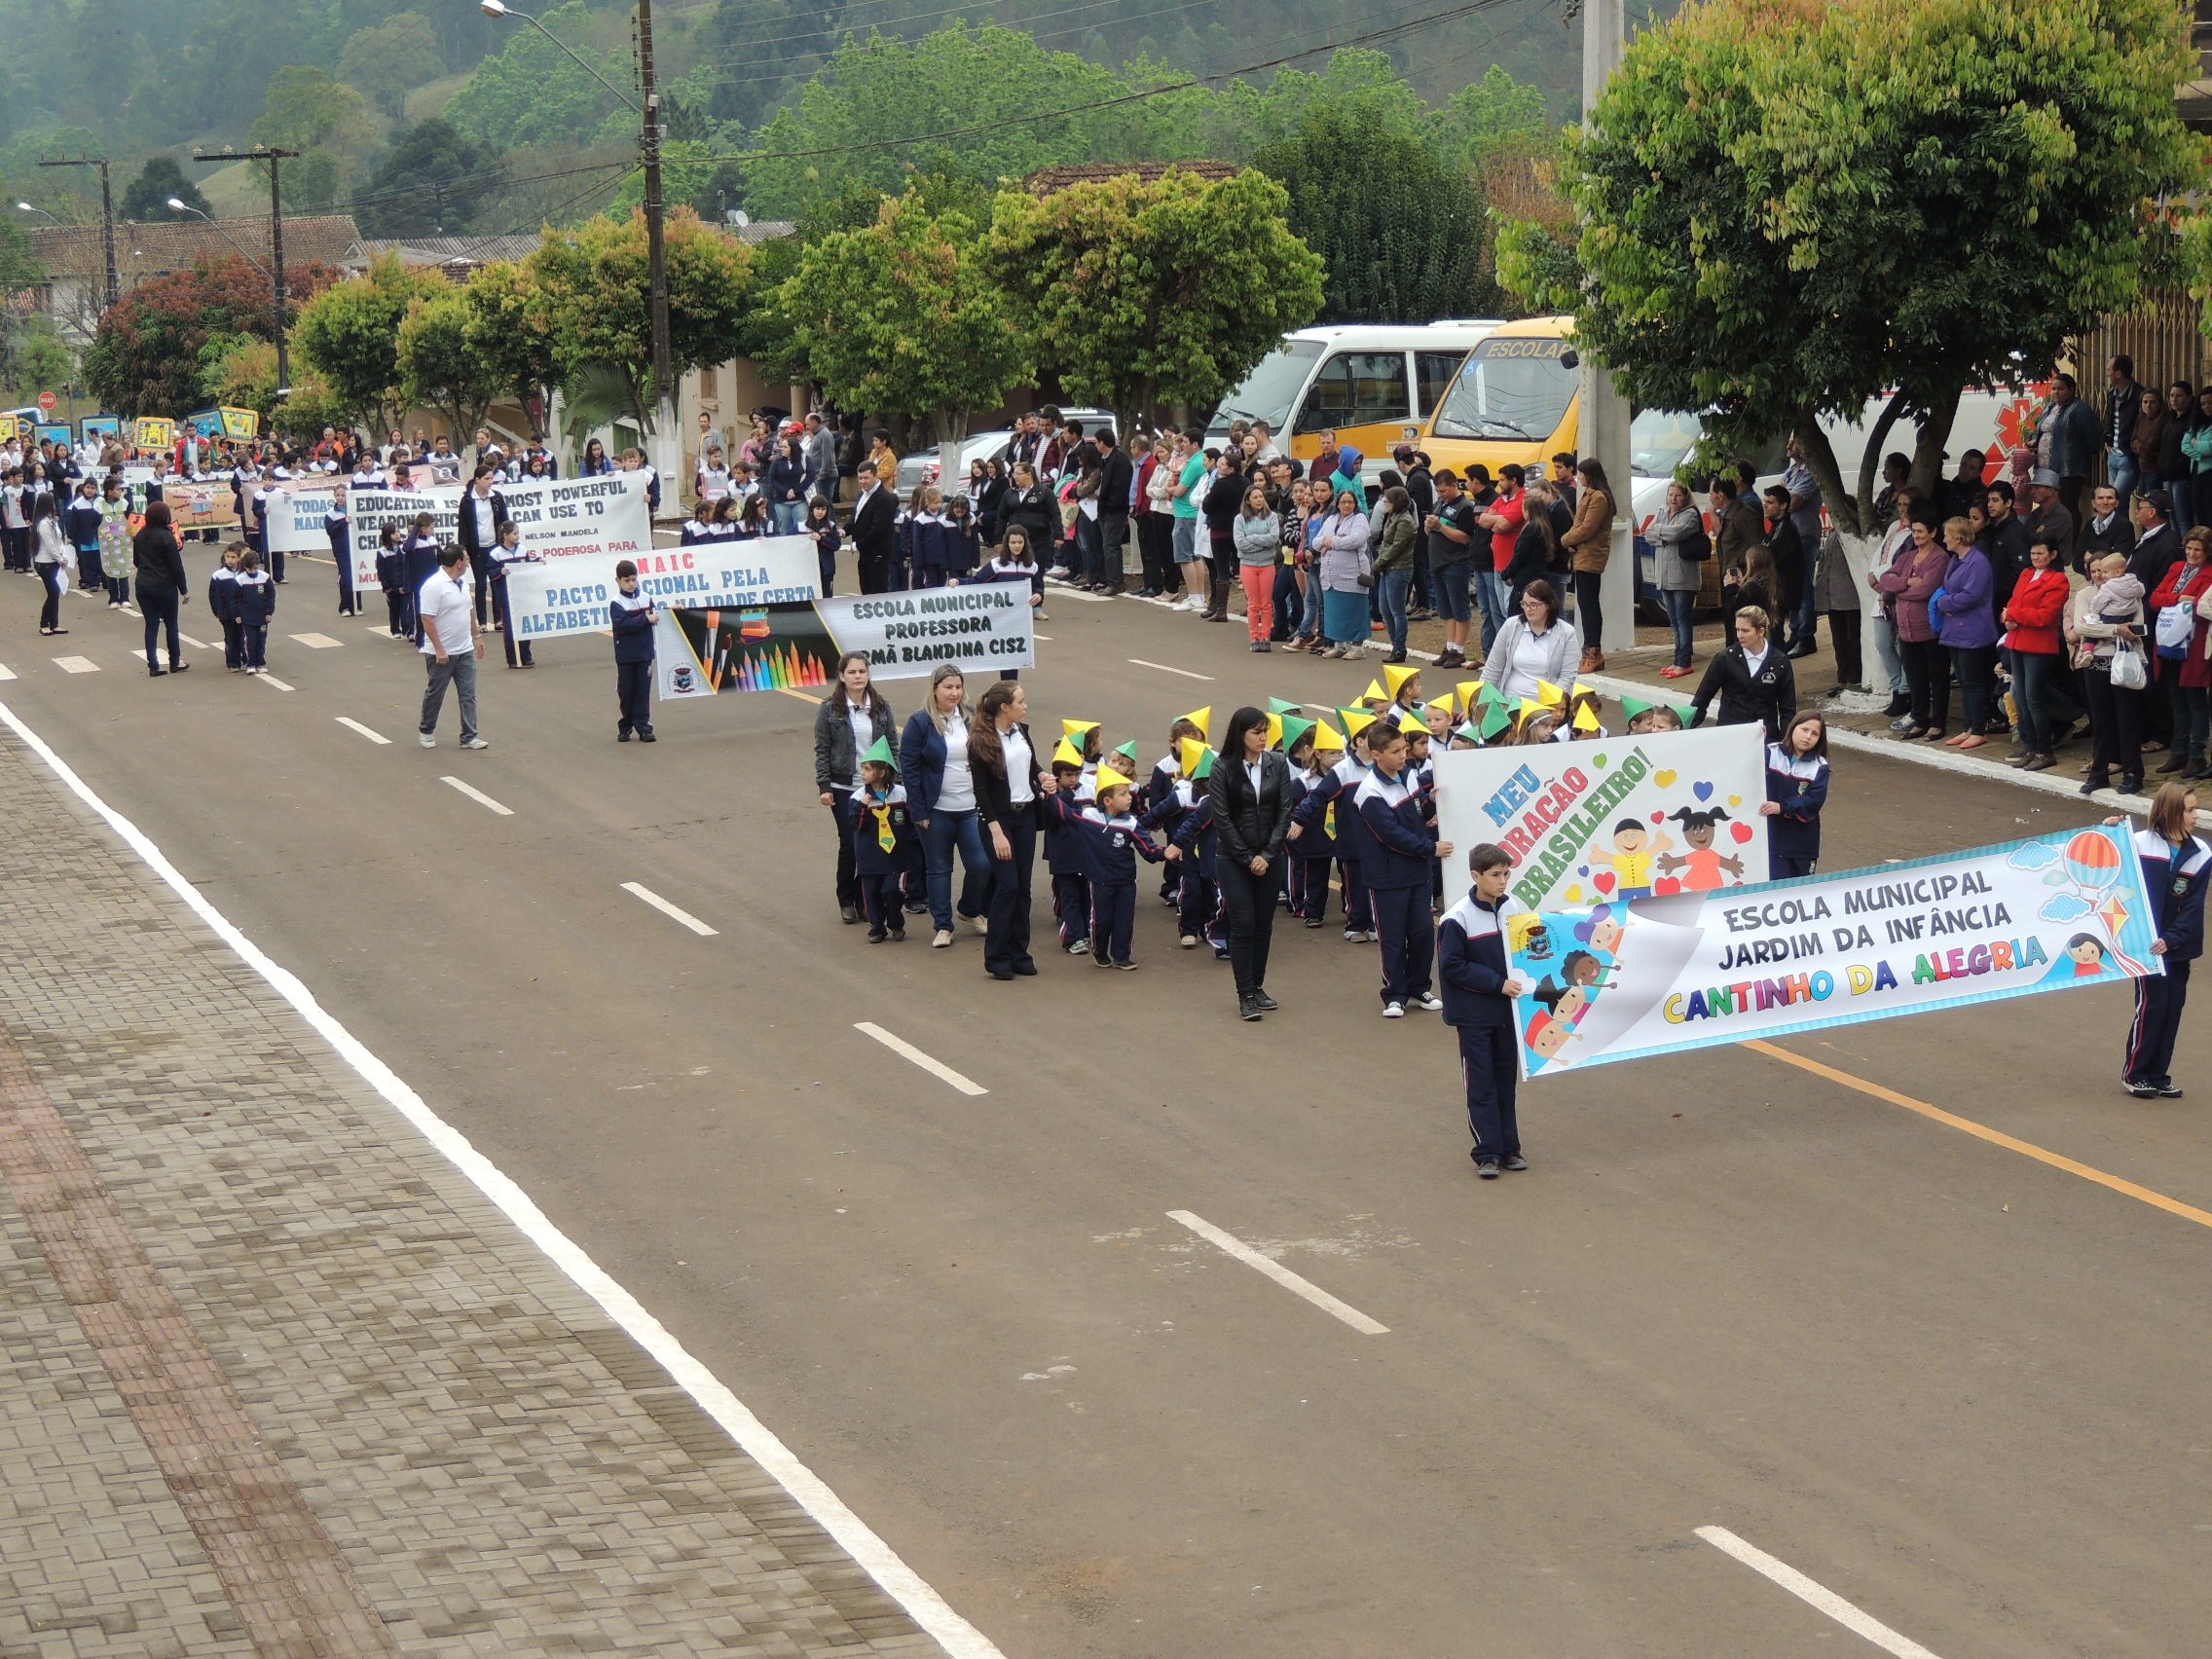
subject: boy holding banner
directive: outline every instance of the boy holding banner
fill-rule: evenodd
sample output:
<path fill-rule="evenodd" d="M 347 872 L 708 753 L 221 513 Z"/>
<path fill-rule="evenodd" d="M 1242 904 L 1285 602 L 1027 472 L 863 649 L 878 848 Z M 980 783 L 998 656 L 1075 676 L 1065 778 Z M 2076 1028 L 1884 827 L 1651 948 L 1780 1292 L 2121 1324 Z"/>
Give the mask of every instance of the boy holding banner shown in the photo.
<path fill-rule="evenodd" d="M 1502 1170 L 1527 1170 L 1518 1136 L 1516 1100 L 1519 1067 L 1513 1003 L 1525 988 L 1510 970 L 1508 936 L 1514 916 L 1534 914 L 1510 895 L 1512 861 L 1509 852 L 1494 843 L 1481 843 L 1468 854 L 1472 884 L 1466 896 L 1444 914 L 1439 931 L 1439 977 L 1443 985 L 1443 1018 L 1457 1033 L 1474 1163 L 1479 1178 L 1495 1179 Z"/>
<path fill-rule="evenodd" d="M 620 560 L 615 569 L 618 593 L 610 602 L 610 622 L 617 673 L 618 722 L 617 742 L 630 742 L 633 731 L 644 744 L 657 741 L 650 724 L 650 700 L 655 659 L 654 634 L 658 613 L 648 599 L 640 594 L 638 568 L 632 560 Z"/>

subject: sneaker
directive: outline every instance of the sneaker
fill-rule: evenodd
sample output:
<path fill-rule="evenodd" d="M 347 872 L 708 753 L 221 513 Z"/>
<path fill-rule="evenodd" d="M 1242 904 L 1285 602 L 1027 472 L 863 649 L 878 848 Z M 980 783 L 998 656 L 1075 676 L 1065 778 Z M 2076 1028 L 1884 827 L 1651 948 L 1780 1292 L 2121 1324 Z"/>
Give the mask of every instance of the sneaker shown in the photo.
<path fill-rule="evenodd" d="M 840 906 L 840 915 L 842 923 L 849 925 L 857 924 L 861 919 L 858 906 L 848 904 Z"/>
<path fill-rule="evenodd" d="M 1432 992 L 1426 992 L 1416 995 L 1413 1000 L 1414 1006 L 1425 1012 L 1440 1012 L 1444 1006 L 1442 1000 Z"/>
<path fill-rule="evenodd" d="M 1071 956 L 1079 956 L 1090 953 L 1091 947 L 1089 940 L 1086 938 L 1075 941 L 1067 947 L 1067 953 Z"/>
<path fill-rule="evenodd" d="M 1260 1009 L 1254 998 L 1248 995 L 1239 999 L 1239 1018 L 1249 1022 L 1256 1022 L 1263 1017 L 1264 1011 Z"/>
<path fill-rule="evenodd" d="M 2162 1086 L 2158 1086 L 2157 1091 L 2158 1097 L 2169 1099 L 2180 1098 L 2184 1096 L 2184 1090 L 2178 1086 L 2168 1084 Z"/>
<path fill-rule="evenodd" d="M 906 936 L 903 927 L 895 927 L 889 930 L 889 938 L 891 942 L 903 942 Z"/>
<path fill-rule="evenodd" d="M 2157 1098 L 2161 1092 L 2157 1086 L 2147 1083 L 2126 1082 L 2122 1086 L 2131 1096 L 2142 1099 Z"/>
<path fill-rule="evenodd" d="M 652 744 L 657 742 L 657 736 L 650 729 L 639 733 L 639 741 L 645 744 Z"/>
<path fill-rule="evenodd" d="M 1138 966 L 1134 961 L 1125 959 L 1113 961 L 1110 965 L 1114 968 L 1121 971 L 1135 971 Z"/>
<path fill-rule="evenodd" d="M 1384 1005 L 1382 1012 L 1382 1017 L 1390 1019 L 1398 1019 L 1404 1016 L 1405 1010 L 1403 1004 L 1396 1002 L 1391 1002 Z"/>
<path fill-rule="evenodd" d="M 951 946 L 954 941 L 954 935 L 950 929 L 938 929 L 934 935 L 932 941 L 932 948 L 946 948 Z"/>
<path fill-rule="evenodd" d="M 2022 764 L 2022 769 L 2028 771 L 2040 771 L 2052 768 L 2056 764 L 2054 755 L 2044 753 L 2032 756 Z"/>
<path fill-rule="evenodd" d="M 1265 1012 L 1274 1012 L 1279 1008 L 1279 1004 L 1262 988 L 1253 991 L 1252 1000 Z"/>
<path fill-rule="evenodd" d="M 867 942 L 871 944 L 885 941 L 888 937 L 886 930 L 876 928 L 869 931 L 866 937 Z"/>
<path fill-rule="evenodd" d="M 1486 1180 L 1493 1180 L 1499 1177 L 1500 1169 L 1496 1161 L 1477 1157 L 1474 1161 L 1476 1172 L 1479 1178 Z"/>
<path fill-rule="evenodd" d="M 1179 945 L 1181 949 L 1189 950 L 1197 948 L 1198 941 L 1197 936 L 1186 934 L 1179 937 Z"/>
<path fill-rule="evenodd" d="M 434 749 L 437 745 L 433 734 L 426 733 L 419 733 L 420 746 L 424 749 Z"/>
<path fill-rule="evenodd" d="M 488 750 L 491 746 L 488 741 L 484 739 L 479 735 L 467 739 L 461 744 L 461 748 L 467 751 L 475 751 Z"/>
<path fill-rule="evenodd" d="M 1326 925 L 1324 919 L 1320 917 L 1309 917 L 1305 919 L 1305 926 L 1309 929 L 1319 929 Z"/>
<path fill-rule="evenodd" d="M 979 937 L 988 935 L 988 922 L 986 917 L 980 916 L 969 917 L 969 922 L 973 933 Z"/>
<path fill-rule="evenodd" d="M 1373 932 L 1347 929 L 1343 936 L 1346 941 L 1357 943 L 1374 942 L 1377 937 Z"/>
<path fill-rule="evenodd" d="M 1528 1170 L 1530 1166 L 1527 1160 L 1518 1153 L 1506 1157 L 1501 1161 L 1501 1166 L 1504 1170 L 1512 1172 L 1522 1172 Z"/>

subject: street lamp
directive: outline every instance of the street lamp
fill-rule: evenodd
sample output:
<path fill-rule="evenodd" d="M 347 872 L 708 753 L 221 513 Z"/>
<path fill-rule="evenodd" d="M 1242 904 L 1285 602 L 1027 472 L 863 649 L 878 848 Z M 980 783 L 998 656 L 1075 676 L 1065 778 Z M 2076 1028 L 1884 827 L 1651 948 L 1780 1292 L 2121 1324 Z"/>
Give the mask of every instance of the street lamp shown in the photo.
<path fill-rule="evenodd" d="M 285 340 L 282 301 L 272 271 L 243 247 L 217 219 L 172 195 L 165 203 L 174 212 L 191 215 L 207 223 L 216 230 L 240 257 L 271 280 L 275 310 L 276 347 L 278 362 L 276 394 L 279 398 L 288 397 L 288 356 Z"/>
<path fill-rule="evenodd" d="M 58 226 L 66 223 L 48 210 L 39 208 L 28 203 L 19 201 L 16 205 L 19 211 L 40 214 Z"/>
<path fill-rule="evenodd" d="M 655 82 L 650 0 L 636 0 L 637 42 L 642 100 L 634 100 L 554 34 L 538 18 L 512 8 L 502 0 L 478 0 L 480 12 L 493 19 L 512 18 L 529 23 L 640 117 L 640 153 L 645 188 L 644 205 L 648 244 L 648 294 L 653 384 L 652 444 L 655 468 L 665 477 L 673 473 L 668 447 L 674 443 L 677 421 L 665 250 L 665 214 L 660 163 L 660 101 Z"/>

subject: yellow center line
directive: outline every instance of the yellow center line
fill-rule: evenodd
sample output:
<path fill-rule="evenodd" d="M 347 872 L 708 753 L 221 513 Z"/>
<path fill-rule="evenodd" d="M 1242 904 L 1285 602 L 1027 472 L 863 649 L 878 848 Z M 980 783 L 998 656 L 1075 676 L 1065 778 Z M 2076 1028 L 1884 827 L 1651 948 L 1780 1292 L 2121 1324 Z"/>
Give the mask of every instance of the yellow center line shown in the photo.
<path fill-rule="evenodd" d="M 1764 1041 L 1749 1039 L 1744 1046 L 1828 1081 L 1912 1112 L 2194 1223 L 2212 1229 L 2212 1212 L 2187 1203 L 2011 1135 Z"/>
<path fill-rule="evenodd" d="M 793 687 L 778 687 L 781 693 L 816 704 L 821 702 L 821 698 L 805 690 Z"/>

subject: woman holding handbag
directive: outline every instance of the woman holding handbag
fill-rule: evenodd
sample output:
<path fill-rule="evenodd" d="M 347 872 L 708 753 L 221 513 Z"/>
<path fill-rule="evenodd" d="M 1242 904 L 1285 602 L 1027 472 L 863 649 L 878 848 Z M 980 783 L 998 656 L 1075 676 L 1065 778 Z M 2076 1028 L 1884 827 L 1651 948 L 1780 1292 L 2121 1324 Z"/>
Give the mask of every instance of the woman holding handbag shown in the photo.
<path fill-rule="evenodd" d="M 2140 738 L 2141 700 L 2147 678 L 2141 648 L 2144 589 L 2141 581 L 2128 573 L 2126 555 L 2108 554 L 2091 568 L 2093 585 L 2077 595 L 2069 635 L 2076 641 L 2075 662 L 2082 669 L 2092 727 L 2093 753 L 2081 793 L 2089 796 L 2108 787 L 2114 766 L 2120 769 L 2121 793 L 2139 793 L 2143 777 Z"/>
<path fill-rule="evenodd" d="M 2171 709 L 2171 740 L 2168 756 L 2157 770 L 2161 777 L 2178 773 L 2191 780 L 2204 776 L 2208 724 L 2212 724 L 2212 704 L 2208 704 L 2207 685 L 2212 680 L 2205 658 L 2206 624 L 2199 615 L 2201 605 L 2212 597 L 2212 531 L 2200 526 L 2191 530 L 2185 541 L 2183 562 L 2170 567 L 2148 606 L 2155 629 L 2155 670 L 2159 686 Z"/>

